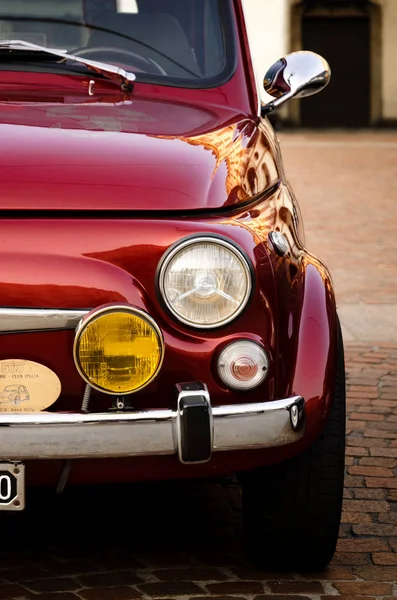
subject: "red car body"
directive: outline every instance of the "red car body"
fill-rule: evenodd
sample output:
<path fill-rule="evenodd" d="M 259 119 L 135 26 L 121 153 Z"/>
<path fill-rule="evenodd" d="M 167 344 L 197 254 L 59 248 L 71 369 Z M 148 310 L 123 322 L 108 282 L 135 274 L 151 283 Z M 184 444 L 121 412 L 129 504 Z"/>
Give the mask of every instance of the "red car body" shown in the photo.
<path fill-rule="evenodd" d="M 91 309 L 109 303 L 127 303 L 152 315 L 164 334 L 165 358 L 159 374 L 146 388 L 133 395 L 132 404 L 137 409 L 169 408 L 176 382 L 204 380 L 214 405 L 265 402 L 298 395 L 305 399 L 306 428 L 303 438 L 291 444 L 271 448 L 218 452 L 206 464 L 182 464 L 175 455 L 74 460 L 68 480 L 73 483 L 221 476 L 283 461 L 307 449 L 322 431 L 330 408 L 335 381 L 337 321 L 332 281 L 326 267 L 305 248 L 303 228 L 297 203 L 284 173 L 277 138 L 268 120 L 261 116 L 241 4 L 236 0 L 231 3 L 237 55 L 235 71 L 226 83 L 209 89 L 192 89 L 136 82 L 132 92 L 123 92 L 113 81 L 97 80 L 93 95 L 88 95 L 90 76 L 7 70 L 0 70 L 0 223 L 1 305 L 8 308 Z M 215 330 L 193 330 L 169 316 L 156 291 L 156 272 L 160 259 L 171 245 L 191 234 L 220 235 L 241 247 L 252 262 L 256 283 L 247 309 L 233 322 Z M 3 332 L 0 348 L 0 360 L 23 359 L 37 362 L 53 370 L 61 380 L 62 394 L 50 410 L 57 412 L 79 412 L 85 386 L 73 361 L 74 330 Z M 231 340 L 243 337 L 257 341 L 265 348 L 270 360 L 268 376 L 260 387 L 244 393 L 228 390 L 218 378 L 212 358 Z M 34 460 L 26 462 L 27 483 L 57 485 L 63 466 L 62 460 Z M 282 231 L 291 248 L 286 256 L 279 256 L 269 238 L 269 232 Z M 109 397 L 94 391 L 90 402 L 96 411 L 109 409 Z"/>

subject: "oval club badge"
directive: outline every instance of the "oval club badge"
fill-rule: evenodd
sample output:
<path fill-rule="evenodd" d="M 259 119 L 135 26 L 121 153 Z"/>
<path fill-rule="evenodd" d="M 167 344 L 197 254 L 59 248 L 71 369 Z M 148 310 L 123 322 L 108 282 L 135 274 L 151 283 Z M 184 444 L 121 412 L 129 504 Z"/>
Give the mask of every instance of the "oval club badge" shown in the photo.
<path fill-rule="evenodd" d="M 43 365 L 32 361 L 20 359 L 8 359 L 6 360 L 0 360 L 0 412 L 15 412 L 22 413 L 43 411 L 55 402 L 59 396 L 61 391 L 61 383 L 57 375 L 50 369 Z"/>

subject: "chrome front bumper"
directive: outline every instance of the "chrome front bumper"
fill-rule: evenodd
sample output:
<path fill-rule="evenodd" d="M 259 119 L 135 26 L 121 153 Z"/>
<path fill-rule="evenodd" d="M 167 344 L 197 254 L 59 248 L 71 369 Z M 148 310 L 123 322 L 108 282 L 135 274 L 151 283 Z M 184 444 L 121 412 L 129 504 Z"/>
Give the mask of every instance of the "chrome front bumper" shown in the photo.
<path fill-rule="evenodd" d="M 0 413 L 0 460 L 64 459 L 143 456 L 152 455 L 178 455 L 181 462 L 206 462 L 213 451 L 241 450 L 281 446 L 297 441 L 303 436 L 305 422 L 303 398 L 298 396 L 276 401 L 211 407 L 206 387 L 199 392 L 179 392 L 176 410 L 158 410 L 106 413 Z M 188 411 L 182 405 L 183 398 L 194 399 L 195 395 L 205 399 L 207 404 L 208 426 L 207 431 L 201 431 L 193 412 L 186 426 L 185 416 Z M 203 438 L 208 440 L 208 455 L 202 460 L 189 460 L 189 456 L 184 455 L 184 445 L 183 436 L 190 436 L 190 448 L 197 442 L 199 447 Z"/>

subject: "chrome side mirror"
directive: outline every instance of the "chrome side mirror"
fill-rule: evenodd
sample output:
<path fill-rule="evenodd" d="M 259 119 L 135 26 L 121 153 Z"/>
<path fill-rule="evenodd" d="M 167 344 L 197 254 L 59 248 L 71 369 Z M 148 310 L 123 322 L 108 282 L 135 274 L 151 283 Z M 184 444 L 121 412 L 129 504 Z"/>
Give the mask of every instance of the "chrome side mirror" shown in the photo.
<path fill-rule="evenodd" d="M 262 111 L 262 117 L 277 108 L 290 99 L 294 97 L 299 98 L 316 94 L 327 86 L 330 80 L 331 74 L 330 68 L 326 60 L 319 55 L 315 53 L 307 51 L 298 51 L 288 55 L 274 63 L 268 70 L 264 78 L 264 88 L 267 93 L 277 99 L 263 106 Z"/>

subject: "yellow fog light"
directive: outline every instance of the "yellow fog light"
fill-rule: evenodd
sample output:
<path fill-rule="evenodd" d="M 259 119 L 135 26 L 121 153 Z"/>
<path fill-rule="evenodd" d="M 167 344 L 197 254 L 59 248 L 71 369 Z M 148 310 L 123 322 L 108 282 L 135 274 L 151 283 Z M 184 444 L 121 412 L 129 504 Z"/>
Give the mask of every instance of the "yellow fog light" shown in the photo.
<path fill-rule="evenodd" d="M 158 326 L 150 316 L 136 308 L 122 305 L 118 306 L 109 306 L 97 309 L 88 314 L 80 323 L 76 331 L 74 347 L 74 358 L 77 369 L 84 380 L 95 389 L 114 395 L 129 394 L 139 390 L 148 384 L 157 374 L 161 366 L 164 350 L 162 335 Z"/>

